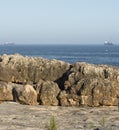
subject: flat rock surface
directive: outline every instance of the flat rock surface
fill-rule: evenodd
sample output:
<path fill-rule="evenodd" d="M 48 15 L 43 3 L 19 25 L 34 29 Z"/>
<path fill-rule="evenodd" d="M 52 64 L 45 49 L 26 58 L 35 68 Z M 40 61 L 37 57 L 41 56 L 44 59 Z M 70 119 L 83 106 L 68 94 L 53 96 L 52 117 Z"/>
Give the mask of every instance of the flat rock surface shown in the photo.
<path fill-rule="evenodd" d="M 37 106 L 21 105 L 17 103 L 13 102 L 5 102 L 0 104 L 0 130 L 48 130 L 51 118 L 54 116 L 55 121 L 57 128 L 57 130 L 95 130 L 93 129 L 100 130 L 119 130 L 119 111 L 117 107 L 70 107 L 50 106 Z"/>

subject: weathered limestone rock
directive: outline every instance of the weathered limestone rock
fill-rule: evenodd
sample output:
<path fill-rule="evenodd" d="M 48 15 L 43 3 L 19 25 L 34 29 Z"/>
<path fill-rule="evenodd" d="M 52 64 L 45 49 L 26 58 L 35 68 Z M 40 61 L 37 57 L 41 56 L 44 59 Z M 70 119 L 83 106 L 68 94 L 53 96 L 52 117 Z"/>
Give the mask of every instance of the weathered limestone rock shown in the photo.
<path fill-rule="evenodd" d="M 23 86 L 15 87 L 13 90 L 14 101 L 18 102 L 22 104 L 33 105 L 37 105 L 37 94 L 33 87 L 30 85 L 27 85 Z"/>
<path fill-rule="evenodd" d="M 80 97 L 75 94 L 70 94 L 70 93 L 65 91 L 61 91 L 59 97 L 58 98 L 60 102 L 60 105 L 63 106 L 79 106 L 81 101 Z"/>
<path fill-rule="evenodd" d="M 78 62 L 74 64 L 64 63 L 66 62 L 55 60 L 49 60 L 41 58 L 23 56 L 18 54 L 13 55 L 2 55 L 0 58 L 0 101 L 6 101 L 13 100 L 13 93 L 15 94 L 14 97 L 16 102 L 17 100 L 21 103 L 26 104 L 37 104 L 37 100 L 41 105 L 47 105 L 78 106 L 82 105 L 91 106 L 99 106 L 104 105 L 108 106 L 117 105 L 118 101 L 117 96 L 119 96 L 119 68 L 114 67 L 106 65 L 98 65 L 90 64 L 83 62 Z M 27 85 L 23 87 L 26 84 L 30 84 L 31 86 Z"/>
<path fill-rule="evenodd" d="M 21 56 L 23 55 L 16 54 L 14 55 L 3 55 L 0 57 L 1 59 L 0 65 L 0 69 L 1 71 L 1 67 L 4 73 L 9 76 L 8 79 L 9 82 L 22 83 L 26 83 L 30 81 L 34 83 L 36 83 L 41 79 L 45 80 L 49 80 L 54 81 L 58 79 L 69 69 L 70 65 L 69 63 L 66 63 L 62 61 L 54 60 L 49 60 L 41 58 L 25 57 Z M 3 78 L 1 80 L 4 81 L 6 81 L 6 79 L 4 75 L 3 77 L 1 76 L 4 74 L 0 71 L 0 77 L 1 77 Z M 6 73 L 6 69 L 8 70 Z M 9 78 L 13 77 L 12 78 L 12 79 Z M 11 73 L 12 72 L 14 73 Z"/>
<path fill-rule="evenodd" d="M 0 101 L 12 101 L 13 100 L 12 89 L 13 89 L 11 85 L 12 84 L 8 84 L 5 82 L 0 82 Z"/>
<path fill-rule="evenodd" d="M 59 105 L 59 103 L 57 97 L 60 91 L 59 87 L 58 86 L 55 82 L 51 81 L 45 81 L 47 82 L 43 82 L 40 87 L 38 99 L 39 99 L 39 103 L 42 105 L 50 105 L 55 106 Z"/>
<path fill-rule="evenodd" d="M 69 103 L 69 99 L 72 100 L 74 100 L 73 95 L 74 95 L 80 100 L 75 100 L 76 103 L 74 104 L 81 105 L 93 106 L 108 105 L 117 105 L 117 95 L 119 95 L 119 83 L 118 81 L 119 69 L 114 67 L 105 66 L 101 66 L 93 65 L 85 63 L 76 63 L 72 68 L 68 76 L 68 80 L 66 82 L 65 80 L 64 86 L 65 94 L 60 93 L 59 98 L 61 105 L 71 105 L 73 104 Z"/>

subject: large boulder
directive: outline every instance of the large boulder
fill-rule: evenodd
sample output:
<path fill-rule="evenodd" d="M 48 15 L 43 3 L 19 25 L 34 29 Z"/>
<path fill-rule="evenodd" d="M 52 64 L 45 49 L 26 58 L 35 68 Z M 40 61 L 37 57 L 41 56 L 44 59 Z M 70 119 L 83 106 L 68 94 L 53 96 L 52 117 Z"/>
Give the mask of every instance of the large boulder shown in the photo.
<path fill-rule="evenodd" d="M 2 82 L 1 80 L 0 85 L 0 99 L 1 103 L 3 101 L 13 101 L 12 89 L 13 89 L 12 85 L 5 82 Z"/>
<path fill-rule="evenodd" d="M 58 87 L 57 83 L 56 83 L 52 81 L 43 81 L 45 82 L 41 81 L 40 82 L 39 84 L 38 82 L 37 88 L 38 98 L 39 104 L 44 105 L 50 105 L 55 106 L 59 105 L 59 102 L 57 98 L 60 91 L 59 87 Z"/>
<path fill-rule="evenodd" d="M 64 92 L 61 92 L 59 96 L 60 104 L 63 105 L 72 105 L 72 103 L 75 105 L 85 105 L 90 106 L 111 105 L 117 105 L 117 97 L 119 94 L 119 73 L 119 69 L 114 67 L 110 67 L 105 65 L 104 66 L 100 66 L 84 63 L 75 63 L 70 71 L 69 75 L 68 76 L 68 80 L 65 81 L 64 86 Z"/>
<path fill-rule="evenodd" d="M 31 105 L 37 105 L 37 94 L 33 87 L 30 85 L 26 85 L 24 86 L 14 87 L 13 90 L 14 101 L 18 102 L 22 104 Z"/>
<path fill-rule="evenodd" d="M 24 56 L 17 54 L 13 55 L 2 55 L 0 58 L 1 58 L 0 67 L 0 80 L 2 81 L 6 81 L 6 79 L 5 75 L 7 76 L 7 80 L 8 82 L 21 83 L 26 83 L 31 82 L 36 83 L 40 80 L 39 79 L 55 81 L 62 77 L 63 74 L 70 68 L 70 64 L 62 61 L 54 60 L 49 60 L 41 58 L 31 57 Z"/>
<path fill-rule="evenodd" d="M 119 68 L 114 67 L 106 65 L 98 65 L 90 64 L 83 62 L 78 62 L 71 65 L 71 64 L 62 61 L 56 60 L 49 60 L 41 58 L 23 56 L 18 54 L 12 55 L 5 55 L 5 54 L 0 57 L 0 101 L 9 101 L 13 100 L 18 101 L 23 104 L 30 104 L 30 105 L 38 103 L 44 105 L 50 105 L 73 106 L 78 106 L 82 105 L 91 106 L 110 105 L 109 106 L 118 104 L 119 90 Z M 25 84 L 31 84 L 26 86 Z"/>
<path fill-rule="evenodd" d="M 61 91 L 58 97 L 59 100 L 59 104 L 62 106 L 79 106 L 81 101 L 80 96 L 79 96 L 76 94 L 71 94 L 70 92 L 66 91 Z"/>

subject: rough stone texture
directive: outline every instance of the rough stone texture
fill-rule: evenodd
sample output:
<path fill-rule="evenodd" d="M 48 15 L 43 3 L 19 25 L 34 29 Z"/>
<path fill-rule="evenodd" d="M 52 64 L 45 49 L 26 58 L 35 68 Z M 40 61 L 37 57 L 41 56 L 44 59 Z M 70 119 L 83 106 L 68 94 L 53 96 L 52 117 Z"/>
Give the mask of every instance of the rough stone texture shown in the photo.
<path fill-rule="evenodd" d="M 109 106 L 113 105 L 117 105 L 117 97 L 119 94 L 119 84 L 118 80 L 119 70 L 118 68 L 106 66 L 106 65 L 100 66 L 84 63 L 75 63 L 70 71 L 68 76 L 68 80 L 65 81 L 64 86 L 64 91 L 60 93 L 59 98 L 61 105 L 65 105 L 68 106 L 73 104 L 71 103 L 78 105 L 96 106 L 105 105 Z M 70 98 L 70 102 L 69 100 Z"/>
<path fill-rule="evenodd" d="M 26 57 L 22 57 L 24 56 L 18 54 L 12 55 L 7 55 L 5 54 L 1 56 L 2 62 L 0 62 L 0 70 L 3 70 L 1 71 L 0 72 L 0 77 L 2 77 L 1 81 L 5 80 L 6 82 L 6 77 L 2 75 L 4 74 L 2 73 L 6 73 L 3 75 L 10 76 L 8 77 L 8 81 L 9 81 L 17 83 L 26 83 L 30 81 L 34 83 L 36 83 L 41 79 L 45 80 L 49 80 L 54 81 L 58 79 L 69 69 L 70 66 L 71 65 L 62 61 L 53 60 L 49 60 L 41 58 Z M 5 71 L 8 70 L 7 72 Z"/>
<path fill-rule="evenodd" d="M 2 82 L 1 80 L 0 85 L 0 101 L 13 101 L 12 89 L 13 89 L 11 85 L 12 84 L 7 84 L 6 82 Z"/>
<path fill-rule="evenodd" d="M 59 97 L 58 98 L 60 102 L 60 105 L 63 106 L 79 106 L 81 101 L 80 97 L 78 95 L 69 93 L 70 92 L 62 91 L 61 90 Z"/>
<path fill-rule="evenodd" d="M 33 87 L 30 85 L 26 85 L 24 86 L 14 87 L 13 92 L 14 99 L 17 103 L 18 102 L 22 104 L 31 105 L 37 105 L 37 94 Z"/>
<path fill-rule="evenodd" d="M 40 90 L 39 88 L 39 97 L 38 95 L 39 103 L 42 105 L 55 105 L 53 106 L 59 105 L 59 103 L 57 97 L 60 91 L 60 90 L 57 84 L 52 81 L 45 81 L 47 82 L 43 82 L 41 85 L 40 87 L 39 85 Z"/>
<path fill-rule="evenodd" d="M 9 102 L 5 102 L 5 103 L 0 104 L 0 130 L 48 130 L 52 116 L 54 116 L 56 127 L 57 125 L 57 130 L 96 130 L 97 127 L 99 130 L 119 130 L 119 112 L 118 108 L 114 106 L 110 107 L 105 106 L 105 107 L 71 107 L 51 106 L 39 106 L 41 105 L 33 106 L 23 105 L 16 103 Z"/>
<path fill-rule="evenodd" d="M 12 95 L 13 90 L 16 90 L 13 88 L 19 89 L 26 84 L 30 84 L 31 85 L 35 88 L 38 102 L 43 105 L 50 105 L 73 106 L 100 106 L 104 105 L 109 106 L 117 105 L 118 104 L 117 97 L 119 97 L 119 68 L 113 67 L 114 66 L 102 65 L 98 65 L 90 64 L 82 62 L 78 62 L 71 65 L 71 64 L 56 60 L 49 60 L 41 58 L 23 56 L 18 54 L 12 55 L 7 55 L 5 54 L 0 57 L 0 99 L 1 101 L 12 100 L 13 96 Z M 25 104 L 29 104 L 30 97 L 26 94 L 27 103 L 25 101 Z M 20 86 L 18 87 L 15 86 Z"/>

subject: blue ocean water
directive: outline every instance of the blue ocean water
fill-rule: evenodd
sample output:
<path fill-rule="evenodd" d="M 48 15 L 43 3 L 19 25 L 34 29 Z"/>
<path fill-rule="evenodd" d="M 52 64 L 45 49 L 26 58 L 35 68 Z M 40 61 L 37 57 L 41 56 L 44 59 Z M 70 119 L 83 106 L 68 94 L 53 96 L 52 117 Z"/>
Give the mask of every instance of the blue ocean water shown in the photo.
<path fill-rule="evenodd" d="M 12 46 L 6 45 L 1 45 L 0 48 L 0 54 L 11 54 L 18 53 L 24 55 L 35 57 L 41 57 L 49 59 L 56 59 L 65 61 L 70 63 L 81 62 L 86 62 L 96 64 L 106 64 L 115 66 L 119 67 L 119 45 L 111 45 L 113 46 L 105 45 L 10 45 Z"/>

